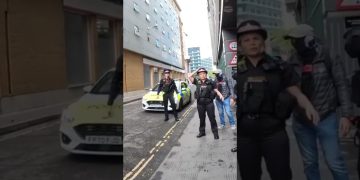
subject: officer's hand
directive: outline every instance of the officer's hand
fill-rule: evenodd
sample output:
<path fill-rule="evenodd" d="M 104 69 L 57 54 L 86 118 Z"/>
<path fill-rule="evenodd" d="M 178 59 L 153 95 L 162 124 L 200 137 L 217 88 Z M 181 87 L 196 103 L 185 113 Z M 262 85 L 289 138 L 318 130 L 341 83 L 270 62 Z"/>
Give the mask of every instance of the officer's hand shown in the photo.
<path fill-rule="evenodd" d="M 320 117 L 318 113 L 313 106 L 309 107 L 311 106 L 307 107 L 306 106 L 306 110 L 305 108 L 307 118 L 311 120 L 315 126 L 316 125 L 317 125 L 320 120 Z"/>
<path fill-rule="evenodd" d="M 345 117 L 343 117 L 342 119 L 341 117 L 340 124 L 340 130 L 342 137 L 346 137 L 348 134 L 350 130 L 352 125 L 350 119 Z"/>
<path fill-rule="evenodd" d="M 236 102 L 232 97 L 230 100 L 230 102 L 231 106 L 235 106 Z"/>

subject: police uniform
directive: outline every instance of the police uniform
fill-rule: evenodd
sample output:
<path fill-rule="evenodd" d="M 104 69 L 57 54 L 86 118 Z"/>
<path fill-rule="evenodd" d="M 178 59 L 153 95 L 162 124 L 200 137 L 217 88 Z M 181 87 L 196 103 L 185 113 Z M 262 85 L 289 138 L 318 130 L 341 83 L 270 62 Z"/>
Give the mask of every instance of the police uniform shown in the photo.
<path fill-rule="evenodd" d="M 169 77 L 170 78 L 165 78 L 161 79 L 157 93 L 158 96 L 161 90 L 162 91 L 164 92 L 163 96 L 163 100 L 165 115 L 165 121 L 169 120 L 168 111 L 168 103 L 170 100 L 172 111 L 173 109 L 174 116 L 176 121 L 179 121 L 178 116 L 176 108 L 176 104 L 174 100 L 174 90 L 177 94 L 179 93 L 176 86 L 175 81 Z M 165 68 L 164 73 L 170 73 L 170 70 L 166 69 Z"/>
<path fill-rule="evenodd" d="M 258 62 L 257 66 L 254 66 L 247 57 L 243 56 L 238 60 L 237 67 L 236 81 L 237 105 L 237 155 L 240 174 L 243 180 L 261 180 L 261 163 L 262 157 L 264 157 L 270 177 L 274 180 L 290 180 L 292 177 L 290 166 L 290 159 L 289 140 L 285 128 L 285 119 L 290 116 L 292 109 L 287 107 L 294 107 L 290 105 L 295 100 L 284 90 L 288 87 L 298 85 L 299 79 L 291 67 L 283 61 L 265 54 L 262 60 Z M 256 26 L 253 31 L 258 31 L 266 40 L 266 31 L 262 30 L 260 25 Z M 252 25 L 246 28 L 245 33 L 251 31 Z M 279 98 L 283 95 L 288 95 L 287 98 Z M 288 112 L 284 115 L 281 110 Z"/>
<path fill-rule="evenodd" d="M 212 131 L 215 139 L 219 139 L 217 124 L 215 117 L 215 108 L 213 100 L 214 100 L 215 96 L 215 91 L 216 87 L 215 83 L 211 80 L 209 79 L 205 79 L 205 81 L 203 81 L 199 79 L 195 79 L 193 82 L 194 85 L 196 85 L 195 97 L 197 100 L 197 107 L 199 115 L 200 121 L 199 133 L 198 138 L 205 136 L 205 126 L 206 112 L 208 116 L 210 121 Z M 207 72 L 204 68 L 200 68 L 197 73 L 198 74 L 201 72 Z"/>

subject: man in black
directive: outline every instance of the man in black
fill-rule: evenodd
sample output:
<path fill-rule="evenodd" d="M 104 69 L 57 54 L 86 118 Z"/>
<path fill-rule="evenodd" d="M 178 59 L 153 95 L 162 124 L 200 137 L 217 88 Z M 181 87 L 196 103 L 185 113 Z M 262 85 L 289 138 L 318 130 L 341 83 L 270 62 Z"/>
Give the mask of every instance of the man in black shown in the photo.
<path fill-rule="evenodd" d="M 359 66 L 360 64 L 360 27 L 353 27 L 345 32 L 344 36 L 345 42 L 345 49 L 348 55 L 352 58 L 357 58 Z M 352 77 L 351 84 L 351 99 L 354 104 L 359 108 L 360 106 L 360 70 L 358 69 Z M 354 117 L 353 119 L 352 117 L 353 124 L 354 122 L 357 126 L 357 132 L 355 136 L 360 139 L 360 115 L 355 110 Z M 360 148 L 358 148 L 358 158 L 357 167 L 359 179 L 360 179 Z"/>
<path fill-rule="evenodd" d="M 167 121 L 169 120 L 168 111 L 168 103 L 170 100 L 172 110 L 174 114 L 175 120 L 175 121 L 179 121 L 179 120 L 176 109 L 176 105 L 174 99 L 174 91 L 178 94 L 179 94 L 174 80 L 170 78 L 170 70 L 168 69 L 164 69 L 164 77 L 165 78 L 161 79 L 160 84 L 158 88 L 157 95 L 159 95 L 160 91 L 162 91 L 164 92 L 163 97 L 164 108 L 165 114 L 165 121 Z"/>
<path fill-rule="evenodd" d="M 238 59 L 236 80 L 237 94 L 237 145 L 239 148 L 237 150 L 238 166 L 242 180 L 261 180 L 261 161 L 264 157 L 269 174 L 272 180 L 290 180 L 292 177 L 290 166 L 290 158 L 289 141 L 285 127 L 285 120 L 291 113 L 292 109 L 286 110 L 286 107 L 291 107 L 290 99 L 282 102 L 281 94 L 285 91 L 295 97 L 300 107 L 304 108 L 310 120 L 316 121 L 320 118 L 314 108 L 297 86 L 299 79 L 291 67 L 281 60 L 270 56 L 265 53 L 265 41 L 267 37 L 267 33 L 258 22 L 251 20 L 242 22 L 239 26 L 237 31 L 238 41 L 238 49 L 240 47 L 242 56 Z M 287 114 L 283 114 L 284 111 L 290 112 Z"/>
<path fill-rule="evenodd" d="M 206 135 L 205 132 L 205 125 L 206 111 L 207 113 L 211 124 L 211 128 L 214 135 L 214 139 L 219 139 L 218 131 L 215 116 L 215 110 L 214 103 L 213 101 L 215 97 L 215 93 L 218 93 L 217 94 L 221 100 L 224 100 L 224 98 L 220 92 L 216 89 L 216 86 L 214 82 L 207 78 L 207 72 L 205 68 L 199 68 L 198 70 L 190 74 L 188 78 L 190 82 L 196 85 L 196 88 L 195 97 L 197 100 L 197 107 L 199 115 L 200 121 L 199 134 L 196 136 L 199 138 Z M 199 77 L 199 79 L 195 79 L 193 76 L 196 72 Z"/>

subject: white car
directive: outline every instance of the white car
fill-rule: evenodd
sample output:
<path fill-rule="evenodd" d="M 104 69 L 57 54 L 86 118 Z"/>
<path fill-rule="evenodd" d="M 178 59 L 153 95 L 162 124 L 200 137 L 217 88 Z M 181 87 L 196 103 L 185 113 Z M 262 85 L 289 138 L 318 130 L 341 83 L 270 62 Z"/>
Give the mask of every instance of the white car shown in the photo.
<path fill-rule="evenodd" d="M 110 108 L 107 104 L 108 96 L 110 89 L 112 80 L 115 70 L 113 69 L 104 74 L 95 84 L 93 87 L 89 86 L 84 88 L 86 94 L 77 101 L 64 110 L 61 117 L 60 134 L 60 143 L 62 148 L 72 153 L 77 154 L 109 155 L 123 155 L 123 128 L 122 105 L 122 95 L 119 95 L 114 102 L 111 115 L 109 113 Z"/>
<path fill-rule="evenodd" d="M 148 111 L 164 111 L 163 94 L 163 92 L 160 92 L 158 97 L 157 94 L 157 90 L 159 86 L 159 84 L 157 84 L 154 88 L 150 89 L 148 93 L 143 96 L 142 101 L 142 106 L 143 110 Z M 174 92 L 174 99 L 176 106 L 176 110 L 182 110 L 183 107 L 191 102 L 191 91 L 188 85 L 185 81 L 175 80 L 175 84 L 178 90 L 178 92 L 181 92 L 181 94 L 176 94 L 176 92 Z M 168 104 L 168 111 L 172 111 L 171 105 L 169 101 Z"/>

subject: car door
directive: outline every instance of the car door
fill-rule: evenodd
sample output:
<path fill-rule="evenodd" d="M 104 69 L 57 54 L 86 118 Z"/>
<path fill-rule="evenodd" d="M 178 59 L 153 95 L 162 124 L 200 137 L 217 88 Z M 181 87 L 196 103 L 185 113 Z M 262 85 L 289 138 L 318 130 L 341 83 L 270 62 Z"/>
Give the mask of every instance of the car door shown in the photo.
<path fill-rule="evenodd" d="M 181 82 L 181 90 L 184 95 L 184 101 L 183 101 L 186 105 L 190 100 L 190 90 L 185 82 Z"/>

